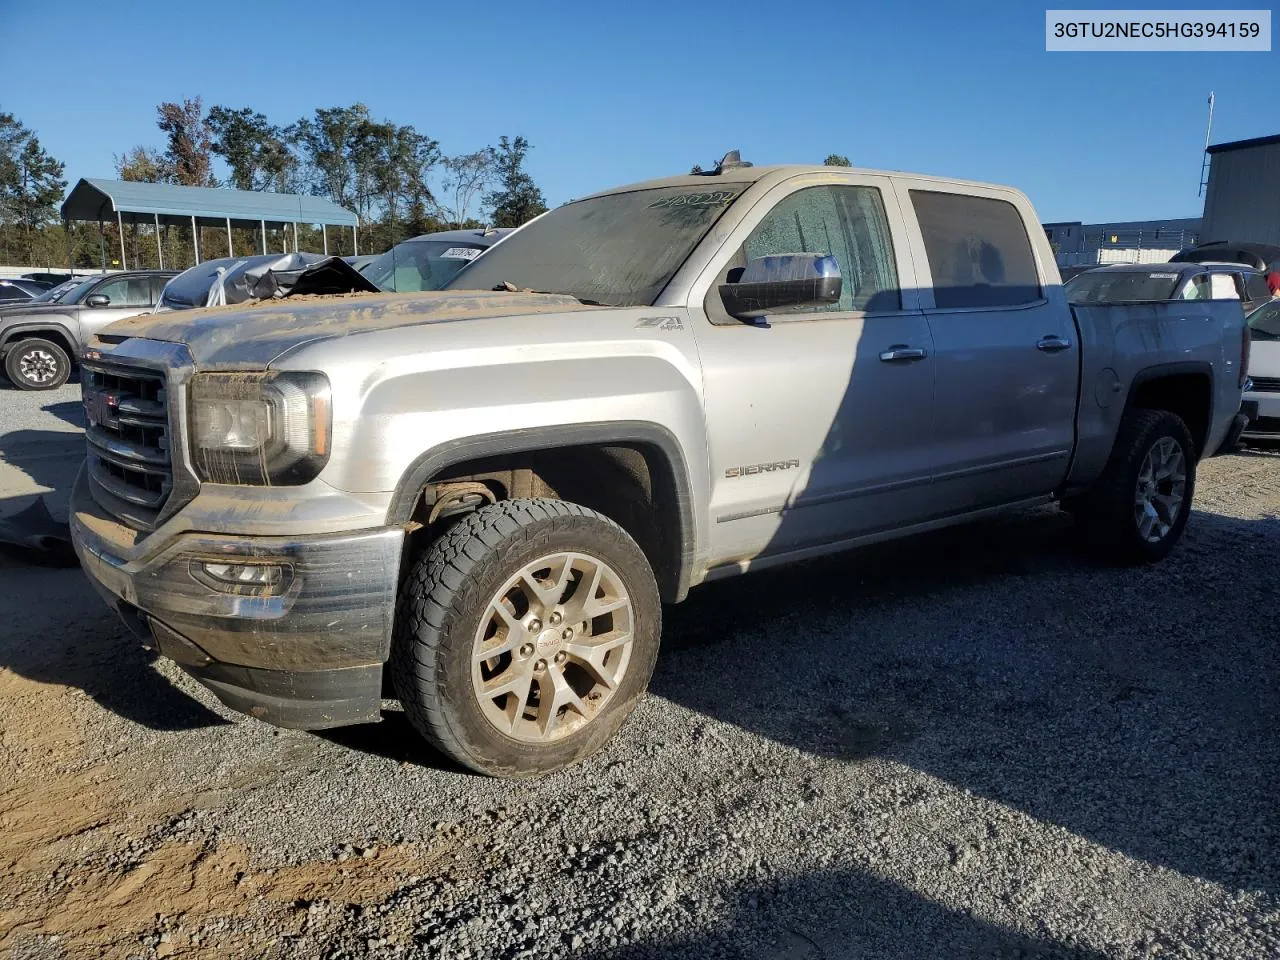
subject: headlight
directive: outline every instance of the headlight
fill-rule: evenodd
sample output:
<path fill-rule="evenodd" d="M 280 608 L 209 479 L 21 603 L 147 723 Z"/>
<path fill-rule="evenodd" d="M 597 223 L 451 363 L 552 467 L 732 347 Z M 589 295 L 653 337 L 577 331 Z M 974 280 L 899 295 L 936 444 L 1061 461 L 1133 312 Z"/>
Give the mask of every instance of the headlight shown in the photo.
<path fill-rule="evenodd" d="M 255 485 L 303 485 L 316 477 L 329 459 L 331 428 L 330 385 L 322 373 L 287 371 L 266 373 L 197 374 L 191 381 L 189 393 L 189 432 L 193 466 L 203 482 Z"/>

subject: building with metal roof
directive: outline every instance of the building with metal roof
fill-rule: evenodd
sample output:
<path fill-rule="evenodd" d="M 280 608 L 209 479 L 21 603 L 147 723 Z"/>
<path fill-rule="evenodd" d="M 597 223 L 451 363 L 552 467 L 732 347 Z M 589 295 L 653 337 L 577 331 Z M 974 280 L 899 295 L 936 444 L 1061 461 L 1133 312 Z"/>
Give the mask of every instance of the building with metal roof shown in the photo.
<path fill-rule="evenodd" d="M 1137 221 L 1125 221 L 1087 224 L 1080 222 L 1047 222 L 1042 225 L 1053 248 L 1059 267 L 1119 263 L 1144 263 L 1165 261 L 1174 253 L 1197 242 L 1201 224 L 1199 218 L 1178 218 Z"/>
<path fill-rule="evenodd" d="M 1202 221 L 1201 241 L 1249 242 L 1280 245 L 1280 134 L 1212 145 L 1206 148 L 1209 164 Z"/>
<path fill-rule="evenodd" d="M 141 182 L 83 178 L 70 191 L 60 210 L 63 220 L 115 222 L 121 231 L 121 263 L 126 266 L 123 224 L 152 224 L 156 229 L 158 250 L 163 268 L 163 251 L 158 240 L 160 225 L 192 226 L 196 263 L 200 261 L 199 228 L 226 228 L 228 247 L 232 247 L 232 228 L 261 231 L 263 254 L 267 252 L 267 229 L 283 230 L 292 225 L 295 251 L 297 249 L 297 224 L 320 224 L 326 254 L 328 250 L 328 226 L 349 227 L 353 230 L 353 247 L 358 254 L 358 215 L 326 199 L 314 196 Z"/>

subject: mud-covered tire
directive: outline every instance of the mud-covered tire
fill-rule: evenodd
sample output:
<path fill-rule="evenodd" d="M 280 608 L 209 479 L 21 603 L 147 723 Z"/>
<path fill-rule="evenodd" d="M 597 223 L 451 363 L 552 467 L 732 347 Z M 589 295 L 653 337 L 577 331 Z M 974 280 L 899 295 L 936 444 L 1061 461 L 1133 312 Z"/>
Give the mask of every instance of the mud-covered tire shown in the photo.
<path fill-rule="evenodd" d="M 21 340 L 11 345 L 5 357 L 5 374 L 17 389 L 30 391 L 53 390 L 66 383 L 70 375 L 72 366 L 70 358 L 62 346 L 50 340 L 32 337 Z"/>
<path fill-rule="evenodd" d="M 576 504 L 549 498 L 504 501 L 481 509 L 460 520 L 413 562 L 401 587 L 389 669 L 395 690 L 413 727 L 435 747 L 464 766 L 487 775 L 514 778 L 544 774 L 575 763 L 599 749 L 622 725 L 647 687 L 657 655 L 661 626 L 661 605 L 654 575 L 642 551 L 623 529 L 603 515 Z M 588 720 L 582 712 L 572 714 L 579 725 L 561 738 L 533 744 L 499 730 L 474 675 L 483 623 L 493 618 L 494 603 L 510 580 L 544 557 L 564 554 L 594 558 L 608 568 L 618 589 L 624 589 L 632 638 L 618 681 Z M 542 657 L 540 640 L 533 656 Z"/>
<path fill-rule="evenodd" d="M 1195 445 L 1189 429 L 1179 416 L 1164 410 L 1135 409 L 1127 413 L 1121 423 L 1112 453 L 1102 475 L 1089 493 L 1070 506 L 1088 544 L 1103 561 L 1120 564 L 1136 564 L 1157 561 L 1167 556 L 1181 538 L 1191 512 L 1197 465 Z M 1145 470 L 1152 456 L 1175 448 L 1180 455 L 1183 475 L 1181 496 L 1176 509 L 1164 514 L 1144 536 L 1139 502 Z"/>

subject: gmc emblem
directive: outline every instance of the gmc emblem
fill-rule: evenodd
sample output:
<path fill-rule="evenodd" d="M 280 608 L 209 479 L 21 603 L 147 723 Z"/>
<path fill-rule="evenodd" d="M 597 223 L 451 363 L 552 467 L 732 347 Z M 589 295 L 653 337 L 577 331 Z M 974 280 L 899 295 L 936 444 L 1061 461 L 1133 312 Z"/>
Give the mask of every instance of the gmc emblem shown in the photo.
<path fill-rule="evenodd" d="M 115 417 L 118 411 L 119 398 L 115 395 L 107 392 L 94 391 L 85 393 L 83 400 L 86 416 L 91 424 L 100 424 L 108 422 Z"/>

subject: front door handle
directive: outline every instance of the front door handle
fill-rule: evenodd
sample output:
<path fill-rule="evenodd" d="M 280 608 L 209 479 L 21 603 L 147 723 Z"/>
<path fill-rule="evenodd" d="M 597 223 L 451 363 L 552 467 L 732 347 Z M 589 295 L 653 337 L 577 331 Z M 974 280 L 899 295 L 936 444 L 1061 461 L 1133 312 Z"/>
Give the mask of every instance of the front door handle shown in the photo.
<path fill-rule="evenodd" d="M 1071 348 L 1071 342 L 1055 335 L 1051 335 L 1041 339 L 1036 343 L 1036 347 L 1043 352 L 1053 353 Z"/>
<path fill-rule="evenodd" d="M 913 361 L 924 359 L 926 355 L 926 350 L 919 348 L 913 348 L 906 345 L 896 345 L 879 354 L 879 360 L 886 362 Z"/>

